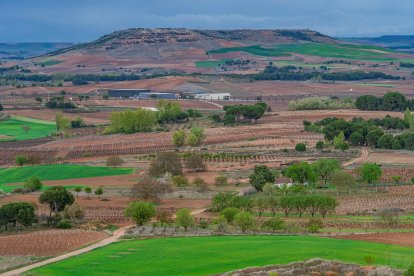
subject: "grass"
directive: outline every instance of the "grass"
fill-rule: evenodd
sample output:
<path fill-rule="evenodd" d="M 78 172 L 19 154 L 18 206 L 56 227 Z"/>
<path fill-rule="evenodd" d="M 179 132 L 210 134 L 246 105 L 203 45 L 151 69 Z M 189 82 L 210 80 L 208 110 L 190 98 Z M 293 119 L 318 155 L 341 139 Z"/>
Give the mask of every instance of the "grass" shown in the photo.
<path fill-rule="evenodd" d="M 241 51 L 254 55 L 263 56 L 286 56 L 292 53 L 323 57 L 326 58 L 352 59 L 359 60 L 384 61 L 391 61 L 395 59 L 386 56 L 394 52 L 384 48 L 358 45 L 342 44 L 305 43 L 299 44 L 290 44 L 280 45 L 269 48 L 265 48 L 259 45 L 242 47 L 221 48 L 207 52 L 211 54 L 227 53 Z"/>
<path fill-rule="evenodd" d="M 39 63 L 40 66 L 51 66 L 64 62 L 60 60 L 50 59 L 46 59 Z"/>
<path fill-rule="evenodd" d="M 55 123 L 53 122 L 39 120 L 26 117 L 14 116 L 10 119 L 5 121 L 0 121 L 0 141 L 17 140 L 24 140 L 35 139 L 44 137 L 48 136 L 52 134 L 56 131 Z M 22 127 L 27 125 L 30 129 L 26 132 L 25 132 Z M 1 138 L 1 136 L 7 136 L 7 138 Z"/>
<path fill-rule="evenodd" d="M 214 68 L 220 65 L 223 65 L 226 61 L 230 61 L 232 59 L 222 59 L 224 60 L 220 60 L 202 61 L 197 61 L 195 62 L 195 66 L 198 68 Z"/>
<path fill-rule="evenodd" d="M 251 266 L 262 266 L 272 264 L 281 264 L 314 258 L 321 258 L 361 264 L 365 264 L 364 257 L 370 254 L 374 259 L 374 264 L 390 265 L 396 268 L 408 268 L 414 256 L 414 248 L 405 247 L 366 242 L 307 236 L 249 236 L 227 237 L 221 237 L 165 238 L 141 240 L 123 241 L 62 261 L 30 271 L 25 275 L 182 275 L 206 275 L 215 274 Z"/>
<path fill-rule="evenodd" d="M 70 164 L 54 164 L 56 165 L 33 166 L 6 169 L 4 170 L 0 170 L 0 188 L 5 192 L 9 192 L 15 188 L 22 187 L 21 185 L 6 185 L 10 183 L 24 182 L 28 178 L 32 176 L 37 176 L 42 180 L 60 180 L 80 178 L 87 178 L 105 176 L 120 175 L 131 174 L 134 170 L 130 168 L 116 168 L 106 167 L 86 166 Z M 66 186 L 70 189 L 75 187 L 77 185 Z"/>

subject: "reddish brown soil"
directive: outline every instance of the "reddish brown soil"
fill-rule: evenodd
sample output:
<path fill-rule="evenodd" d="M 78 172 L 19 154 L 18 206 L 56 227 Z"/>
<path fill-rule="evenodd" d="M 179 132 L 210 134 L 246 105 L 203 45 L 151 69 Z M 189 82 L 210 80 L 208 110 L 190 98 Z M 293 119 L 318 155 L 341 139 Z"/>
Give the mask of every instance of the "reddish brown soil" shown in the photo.
<path fill-rule="evenodd" d="M 414 247 L 414 233 L 376 233 L 374 234 L 362 234 L 354 235 L 338 236 L 339 239 L 346 239 L 363 241 L 367 241 L 380 243 L 398 245 L 405 246 Z"/>
<path fill-rule="evenodd" d="M 52 256 L 61 254 L 65 252 L 70 251 L 90 243 L 96 242 L 107 237 L 105 233 L 101 232 L 80 230 L 47 230 L 35 232 L 3 236 L 0 237 L 0 256 Z"/>

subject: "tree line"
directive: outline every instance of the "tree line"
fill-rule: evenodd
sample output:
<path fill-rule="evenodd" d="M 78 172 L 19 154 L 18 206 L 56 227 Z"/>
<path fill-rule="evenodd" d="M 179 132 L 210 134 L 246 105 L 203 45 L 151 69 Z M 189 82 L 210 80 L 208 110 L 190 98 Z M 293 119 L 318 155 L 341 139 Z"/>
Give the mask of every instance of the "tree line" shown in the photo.
<path fill-rule="evenodd" d="M 370 95 L 366 95 L 360 96 L 356 99 L 355 104 L 356 107 L 361 110 L 369 110 L 390 111 L 399 111 L 401 112 L 407 109 L 407 108 L 411 110 L 414 108 L 414 100 L 407 99 L 404 95 L 398 92 L 387 92 L 384 96 L 380 97 Z"/>

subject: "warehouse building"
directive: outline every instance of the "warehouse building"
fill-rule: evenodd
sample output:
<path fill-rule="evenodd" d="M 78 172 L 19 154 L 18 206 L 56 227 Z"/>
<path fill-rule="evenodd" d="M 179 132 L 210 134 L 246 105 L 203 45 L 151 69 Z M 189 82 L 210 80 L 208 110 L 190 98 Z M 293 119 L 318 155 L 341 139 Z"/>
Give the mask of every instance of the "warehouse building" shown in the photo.
<path fill-rule="evenodd" d="M 109 89 L 108 92 L 109 97 L 126 98 L 138 98 L 141 93 L 147 93 L 152 91 L 148 89 Z"/>
<path fill-rule="evenodd" d="M 208 94 L 200 93 L 201 94 L 197 94 L 193 97 L 196 99 L 203 100 L 229 100 L 231 96 L 231 94 L 229 93 L 212 93 Z"/>
<path fill-rule="evenodd" d="M 145 93 L 140 93 L 139 96 L 140 99 L 177 99 L 178 97 L 178 95 L 174 93 L 170 92 L 143 92 Z"/>

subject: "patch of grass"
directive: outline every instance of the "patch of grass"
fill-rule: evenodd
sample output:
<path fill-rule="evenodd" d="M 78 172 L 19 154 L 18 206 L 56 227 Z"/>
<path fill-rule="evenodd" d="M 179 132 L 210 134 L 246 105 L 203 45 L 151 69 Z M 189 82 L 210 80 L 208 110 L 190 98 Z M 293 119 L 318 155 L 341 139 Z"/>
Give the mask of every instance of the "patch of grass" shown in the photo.
<path fill-rule="evenodd" d="M 51 66 L 64 62 L 60 60 L 50 59 L 46 59 L 44 60 L 43 61 L 39 63 L 39 65 L 44 66 Z"/>
<path fill-rule="evenodd" d="M 215 60 L 203 61 L 197 61 L 195 62 L 195 66 L 198 68 L 214 68 L 220 65 L 223 65 L 226 61 L 230 61 L 232 59 L 222 59 L 224 60 L 219 60 L 213 61 Z"/>
<path fill-rule="evenodd" d="M 42 180 L 60 180 L 82 178 L 87 178 L 105 176 L 120 175 L 131 174 L 134 170 L 130 168 L 116 168 L 106 167 L 86 166 L 71 164 L 57 164 L 53 165 L 35 166 L 30 166 L 18 168 L 11 168 L 3 170 L 0 170 L 0 189 L 6 192 L 13 190 L 14 188 L 23 187 L 20 185 L 6 185 L 10 183 L 24 182 L 28 178 L 32 176 L 37 176 Z M 69 188 L 73 188 L 78 185 L 66 186 Z"/>
<path fill-rule="evenodd" d="M 392 88 L 396 86 L 392 84 L 388 84 L 374 83 L 363 83 L 365 84 L 361 84 L 365 86 L 375 87 L 379 87 Z"/>
<path fill-rule="evenodd" d="M 44 121 L 25 117 L 13 116 L 12 118 L 6 121 L 0 121 L 0 141 L 15 140 L 24 140 L 35 139 L 45 137 L 52 134 L 56 131 L 55 122 Z M 26 133 L 23 128 L 23 126 L 27 126 L 30 128 Z M 6 138 L 2 138 L 2 136 L 9 136 Z"/>
<path fill-rule="evenodd" d="M 299 44 L 291 44 L 279 45 L 269 48 L 265 48 L 259 45 L 240 47 L 222 48 L 210 51 L 207 53 L 212 54 L 227 53 L 239 51 L 261 56 L 287 56 L 293 53 L 330 58 L 356 59 L 357 60 L 386 61 L 391 61 L 396 59 L 386 56 L 394 52 L 384 48 L 367 46 L 362 45 L 340 44 L 307 43 L 301 43 Z"/>
<path fill-rule="evenodd" d="M 364 256 L 373 255 L 375 265 L 390 265 L 396 268 L 406 268 L 411 264 L 414 248 L 389 245 L 367 242 L 307 236 L 252 236 L 224 237 L 215 237 L 173 238 L 123 241 L 62 261 L 30 271 L 26 275 L 166 275 L 206 275 L 215 274 L 251 266 L 262 266 L 272 264 L 285 264 L 290 262 L 316 258 L 364 264 Z M 109 261 L 116 257 L 116 261 Z"/>

